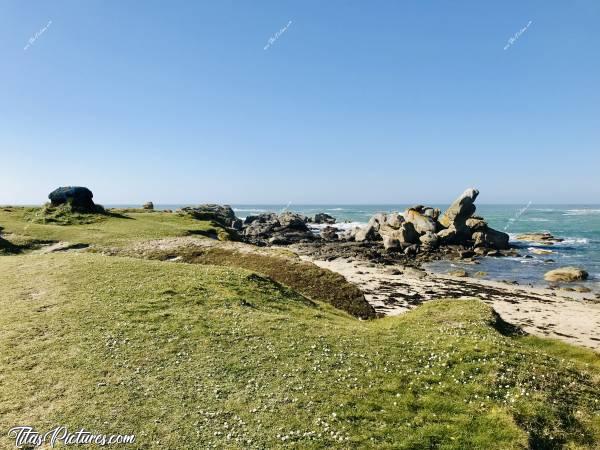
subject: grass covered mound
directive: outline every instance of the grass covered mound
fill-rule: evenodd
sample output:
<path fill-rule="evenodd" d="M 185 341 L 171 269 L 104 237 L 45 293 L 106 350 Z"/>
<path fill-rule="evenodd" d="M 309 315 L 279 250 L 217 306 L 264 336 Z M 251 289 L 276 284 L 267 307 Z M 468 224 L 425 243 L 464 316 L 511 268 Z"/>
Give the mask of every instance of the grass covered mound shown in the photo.
<path fill-rule="evenodd" d="M 84 209 L 73 206 L 70 202 L 55 206 L 49 203 L 39 208 L 32 208 L 29 212 L 28 216 L 30 221 L 34 223 L 45 224 L 68 225 L 77 225 L 94 223 L 105 219 L 110 214 L 100 205 L 94 205 L 92 209 Z"/>
<path fill-rule="evenodd" d="M 335 307 L 361 319 L 372 319 L 376 317 L 376 313 L 366 300 L 361 290 L 353 284 L 349 283 L 342 275 L 319 267 L 314 264 L 274 254 L 265 254 L 258 252 L 241 251 L 229 248 L 216 246 L 200 249 L 190 246 L 185 249 L 180 249 L 176 252 L 168 251 L 155 253 L 152 257 L 159 259 L 165 259 L 179 256 L 183 262 L 199 264 L 244 268 L 263 274 L 276 281 L 290 287 L 299 293 L 309 298 L 329 303 Z"/>
<path fill-rule="evenodd" d="M 404 316 L 361 322 L 326 304 L 310 301 L 291 290 L 245 270 L 89 254 L 54 254 L 0 257 L 0 381 L 0 448 L 11 448 L 14 444 L 5 433 L 12 426 L 27 424 L 44 431 L 61 424 L 73 430 L 83 427 L 103 433 L 136 434 L 136 448 L 399 448 L 491 449 L 554 448 L 594 449 L 600 447 L 600 364 L 596 354 L 550 341 L 506 335 L 491 309 L 478 301 L 431 301 Z"/>
<path fill-rule="evenodd" d="M 236 239 L 228 234 L 233 231 L 213 221 L 202 221 L 190 216 L 157 211 L 115 210 L 103 221 L 91 224 L 82 224 L 65 227 L 55 224 L 35 224 L 28 221 L 29 209 L 21 208 L 0 208 L 0 223 L 6 224 L 6 228 L 26 244 L 62 241 L 91 245 L 93 250 L 107 254 L 159 259 L 171 259 L 179 256 L 183 262 L 234 266 L 254 270 L 290 287 L 312 299 L 325 301 L 360 318 L 374 318 L 375 314 L 359 289 L 339 275 L 310 263 L 305 263 L 289 257 L 289 252 L 273 249 L 259 249 L 250 245 L 236 244 L 246 249 L 254 249 L 253 253 L 241 253 L 227 243 L 221 244 L 213 240 L 227 241 Z M 174 241 L 178 247 L 164 250 L 165 244 Z M 203 240 L 202 236 L 213 238 Z"/>
<path fill-rule="evenodd" d="M 108 251 L 113 255 L 128 256 L 165 261 L 175 261 L 194 264 L 213 265 L 247 269 L 256 272 L 288 287 L 310 299 L 328 303 L 341 310 L 361 319 L 374 319 L 378 315 L 366 299 L 362 291 L 355 285 L 349 282 L 341 275 L 308 262 L 301 261 L 296 254 L 286 249 L 257 247 L 242 243 L 222 243 L 206 240 L 175 238 L 140 242 L 127 247 Z"/>

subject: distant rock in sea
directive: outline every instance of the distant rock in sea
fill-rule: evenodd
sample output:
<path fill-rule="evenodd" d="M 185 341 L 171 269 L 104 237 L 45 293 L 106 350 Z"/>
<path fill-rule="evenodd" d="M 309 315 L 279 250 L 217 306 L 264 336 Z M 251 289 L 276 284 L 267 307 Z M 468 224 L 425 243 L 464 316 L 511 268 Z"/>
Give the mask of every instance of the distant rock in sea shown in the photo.
<path fill-rule="evenodd" d="M 531 233 L 521 234 L 515 237 L 517 240 L 528 241 L 546 245 L 552 245 L 556 243 L 562 242 L 563 240 L 562 238 L 558 238 L 554 236 L 548 232 L 537 232 Z"/>

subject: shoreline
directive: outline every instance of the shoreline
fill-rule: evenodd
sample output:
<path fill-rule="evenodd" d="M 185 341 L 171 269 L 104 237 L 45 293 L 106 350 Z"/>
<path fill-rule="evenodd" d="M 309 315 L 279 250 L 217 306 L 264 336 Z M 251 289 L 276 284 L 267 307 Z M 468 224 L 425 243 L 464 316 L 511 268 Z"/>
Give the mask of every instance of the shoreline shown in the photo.
<path fill-rule="evenodd" d="M 363 291 L 367 300 L 377 312 L 385 316 L 394 316 L 402 314 L 429 300 L 445 298 L 476 298 L 491 306 L 507 322 L 518 327 L 527 333 L 541 337 L 556 339 L 600 352 L 600 300 L 590 294 L 518 285 L 469 277 L 459 277 L 431 272 L 420 268 L 400 264 L 390 265 L 378 265 L 371 262 L 349 258 L 321 259 L 303 252 L 297 254 L 303 260 L 340 274 Z"/>

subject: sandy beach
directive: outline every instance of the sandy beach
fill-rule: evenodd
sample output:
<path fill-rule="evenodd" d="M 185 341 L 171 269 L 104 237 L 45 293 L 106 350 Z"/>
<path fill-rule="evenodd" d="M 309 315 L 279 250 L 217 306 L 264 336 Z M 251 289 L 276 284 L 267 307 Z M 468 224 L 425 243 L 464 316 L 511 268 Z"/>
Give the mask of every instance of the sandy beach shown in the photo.
<path fill-rule="evenodd" d="M 468 277 L 457 277 L 432 273 L 424 270 L 406 266 L 382 266 L 364 261 L 339 258 L 329 261 L 321 260 L 302 254 L 302 259 L 340 274 L 363 290 L 368 301 L 379 313 L 392 316 L 404 313 L 429 300 L 443 298 L 477 298 L 492 306 L 504 320 L 519 327 L 527 333 L 543 337 L 553 338 L 600 351 L 600 301 L 592 294 L 523 286 Z"/>

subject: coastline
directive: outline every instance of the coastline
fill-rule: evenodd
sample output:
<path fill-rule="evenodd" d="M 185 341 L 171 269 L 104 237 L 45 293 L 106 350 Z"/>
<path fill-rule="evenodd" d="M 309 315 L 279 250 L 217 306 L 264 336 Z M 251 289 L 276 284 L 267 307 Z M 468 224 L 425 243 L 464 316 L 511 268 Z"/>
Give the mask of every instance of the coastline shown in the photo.
<path fill-rule="evenodd" d="M 426 301 L 443 298 L 476 298 L 491 306 L 505 321 L 520 328 L 527 333 L 541 337 L 557 339 L 568 343 L 585 347 L 600 352 L 600 300 L 589 293 L 582 293 L 518 285 L 469 277 L 459 277 L 435 273 L 416 267 L 401 265 L 380 265 L 367 261 L 345 258 L 327 260 L 304 254 L 298 254 L 301 259 L 340 274 L 363 291 L 368 302 L 382 315 L 395 316 L 410 311 Z"/>

